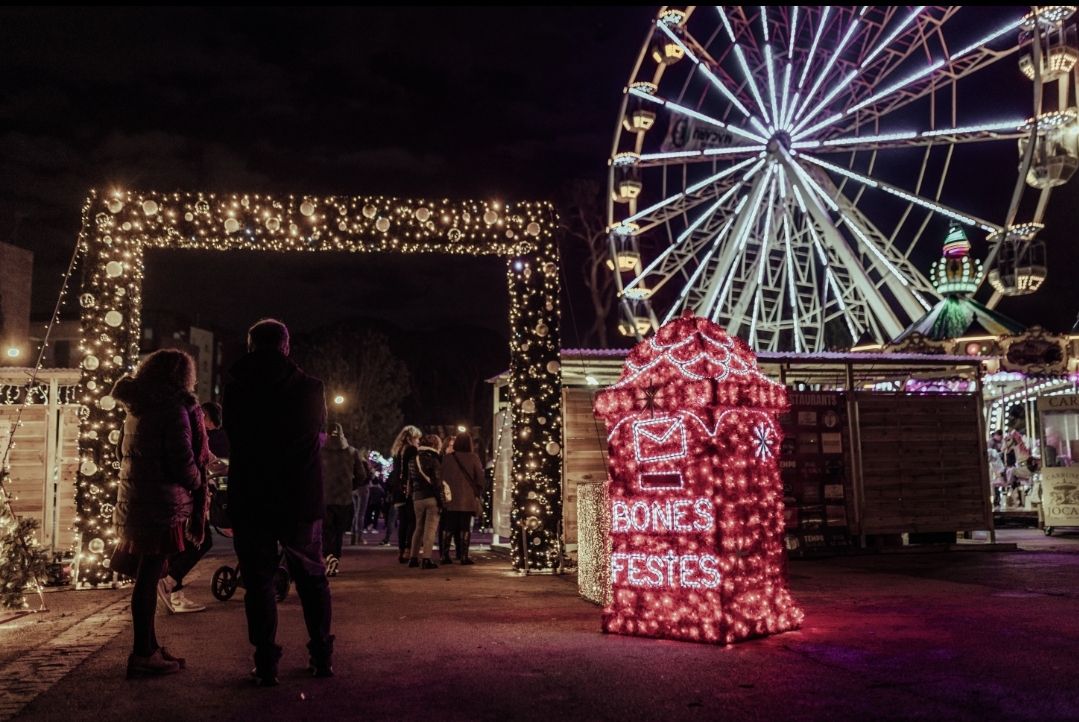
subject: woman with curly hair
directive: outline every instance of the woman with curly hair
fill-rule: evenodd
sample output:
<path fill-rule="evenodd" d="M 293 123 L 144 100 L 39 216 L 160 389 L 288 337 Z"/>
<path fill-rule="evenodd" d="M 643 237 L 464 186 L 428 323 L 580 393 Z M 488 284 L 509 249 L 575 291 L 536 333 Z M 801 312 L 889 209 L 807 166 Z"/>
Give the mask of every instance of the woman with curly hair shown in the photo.
<path fill-rule="evenodd" d="M 200 544 L 205 530 L 203 469 L 209 458 L 208 441 L 201 410 L 195 396 L 195 365 L 190 355 L 168 348 L 149 355 L 133 375 L 120 378 L 111 394 L 127 411 L 121 434 L 119 487 L 114 519 L 118 540 L 112 569 L 134 578 L 131 607 L 134 642 L 127 669 L 128 677 L 175 673 L 184 667 L 184 659 L 173 656 L 157 642 L 154 624 L 158 581 L 165 575 L 169 556 L 183 550 L 188 543 Z"/>

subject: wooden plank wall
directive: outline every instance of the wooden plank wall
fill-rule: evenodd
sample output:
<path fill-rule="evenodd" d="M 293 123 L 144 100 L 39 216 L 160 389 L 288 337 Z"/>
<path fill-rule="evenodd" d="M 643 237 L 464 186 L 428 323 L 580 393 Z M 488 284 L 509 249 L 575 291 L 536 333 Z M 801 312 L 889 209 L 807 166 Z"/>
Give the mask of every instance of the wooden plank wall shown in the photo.
<path fill-rule="evenodd" d="M 34 517 L 41 525 L 39 540 L 43 545 L 67 550 L 72 546 L 75 511 L 74 493 L 78 459 L 78 420 L 76 407 L 63 407 L 60 411 L 63 427 L 60 451 L 60 479 L 51 479 L 47 451 L 47 434 L 56 432 L 47 422 L 47 406 L 34 404 L 23 408 L 20 428 L 15 433 L 15 444 L 10 457 L 11 474 L 10 491 L 14 498 L 11 506 L 17 515 Z M 0 406 L 0 440 L 6 444 L 20 409 L 19 405 Z M 54 507 L 58 515 L 54 525 L 52 516 Z"/>
<path fill-rule="evenodd" d="M 957 395 L 917 396 L 859 393 L 857 399 L 860 427 L 862 464 L 862 534 L 947 531 L 991 529 L 989 497 L 984 466 L 986 457 L 985 444 L 979 430 L 977 401 L 973 396 Z"/>
<path fill-rule="evenodd" d="M 607 448 L 606 433 L 603 423 L 593 417 L 593 405 L 596 389 L 563 387 L 563 519 L 564 539 L 566 546 L 578 544 L 577 493 L 577 484 L 582 481 L 607 480 Z"/>

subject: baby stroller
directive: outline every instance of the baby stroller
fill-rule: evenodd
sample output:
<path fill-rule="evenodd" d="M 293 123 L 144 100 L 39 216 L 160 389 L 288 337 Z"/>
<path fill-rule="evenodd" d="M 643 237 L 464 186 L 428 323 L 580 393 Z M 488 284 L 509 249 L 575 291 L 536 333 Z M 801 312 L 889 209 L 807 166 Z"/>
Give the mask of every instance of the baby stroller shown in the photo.
<path fill-rule="evenodd" d="M 228 492 L 227 475 L 211 476 L 210 483 L 211 499 L 209 521 L 211 527 L 226 538 L 232 538 L 233 534 L 228 513 Z M 214 572 L 211 581 L 211 590 L 214 597 L 220 601 L 228 601 L 234 594 L 237 588 L 244 585 L 239 564 L 234 566 L 223 565 Z M 279 603 L 288 596 L 291 581 L 285 562 L 283 551 L 274 578 L 275 597 Z"/>

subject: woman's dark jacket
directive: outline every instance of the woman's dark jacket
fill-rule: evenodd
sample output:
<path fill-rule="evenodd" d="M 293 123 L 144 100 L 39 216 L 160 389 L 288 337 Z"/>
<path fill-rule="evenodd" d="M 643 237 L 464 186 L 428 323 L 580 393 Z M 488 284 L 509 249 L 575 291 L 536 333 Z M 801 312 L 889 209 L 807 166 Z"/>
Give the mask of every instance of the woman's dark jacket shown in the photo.
<path fill-rule="evenodd" d="M 119 445 L 121 461 L 118 496 L 113 520 L 121 539 L 151 539 L 186 521 L 192 514 L 193 492 L 201 487 L 202 481 L 198 460 L 205 447 L 201 414 L 196 398 L 185 391 L 140 381 L 128 376 L 118 380 L 111 395 L 124 406 L 127 412 Z"/>
<path fill-rule="evenodd" d="M 409 480 L 413 500 L 420 500 L 434 497 L 441 505 L 442 497 L 441 461 L 438 450 L 428 447 L 420 446 L 417 454 L 408 466 Z"/>

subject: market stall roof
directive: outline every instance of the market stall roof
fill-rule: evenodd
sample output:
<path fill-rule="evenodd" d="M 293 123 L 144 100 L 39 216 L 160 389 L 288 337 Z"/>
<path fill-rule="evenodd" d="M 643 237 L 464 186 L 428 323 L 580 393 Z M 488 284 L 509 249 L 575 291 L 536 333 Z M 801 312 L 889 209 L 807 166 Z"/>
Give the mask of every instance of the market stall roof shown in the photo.
<path fill-rule="evenodd" d="M 913 378 L 924 380 L 950 379 L 971 381 L 976 379 L 983 357 L 973 356 L 907 353 L 797 352 L 759 352 L 757 358 L 760 371 L 786 384 L 814 384 L 835 388 L 846 388 L 850 380 L 858 388 L 866 388 L 882 383 L 903 381 Z M 561 358 L 563 382 L 570 385 L 606 386 L 616 381 L 621 373 L 628 349 L 570 349 L 562 349 Z"/>

